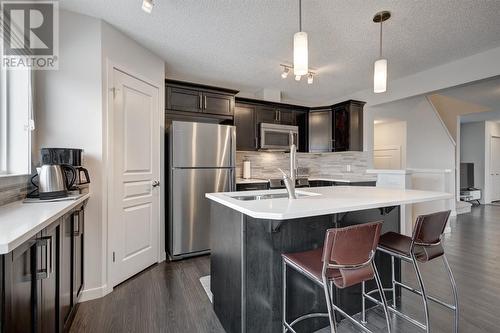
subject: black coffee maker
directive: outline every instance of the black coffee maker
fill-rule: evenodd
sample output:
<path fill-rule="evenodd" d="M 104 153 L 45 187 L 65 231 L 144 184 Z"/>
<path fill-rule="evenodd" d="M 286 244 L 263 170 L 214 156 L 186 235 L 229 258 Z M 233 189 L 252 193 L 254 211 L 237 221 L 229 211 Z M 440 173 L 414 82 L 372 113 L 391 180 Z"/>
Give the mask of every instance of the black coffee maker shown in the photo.
<path fill-rule="evenodd" d="M 41 148 L 41 158 L 42 164 L 65 164 L 73 166 L 76 171 L 76 179 L 73 186 L 69 190 L 73 191 L 77 190 L 81 192 L 82 189 L 87 187 L 90 182 L 90 178 L 88 170 L 82 166 L 82 157 L 83 149 L 67 148 Z"/>

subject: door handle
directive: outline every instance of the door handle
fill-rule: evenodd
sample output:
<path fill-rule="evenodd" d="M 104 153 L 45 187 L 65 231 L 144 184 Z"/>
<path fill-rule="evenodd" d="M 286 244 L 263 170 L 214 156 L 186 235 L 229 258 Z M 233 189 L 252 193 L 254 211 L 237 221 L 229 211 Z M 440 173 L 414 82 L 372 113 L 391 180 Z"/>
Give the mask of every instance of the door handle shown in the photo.
<path fill-rule="evenodd" d="M 154 188 L 160 186 L 160 182 L 156 180 L 152 182 L 152 187 Z"/>

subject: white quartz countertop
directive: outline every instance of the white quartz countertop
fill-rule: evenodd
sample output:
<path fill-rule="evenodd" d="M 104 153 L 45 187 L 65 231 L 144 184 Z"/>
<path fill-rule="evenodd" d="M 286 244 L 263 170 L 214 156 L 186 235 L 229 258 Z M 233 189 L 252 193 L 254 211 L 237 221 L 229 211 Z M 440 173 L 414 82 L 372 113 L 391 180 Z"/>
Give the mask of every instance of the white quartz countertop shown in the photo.
<path fill-rule="evenodd" d="M 83 194 L 76 199 L 64 201 L 50 202 L 25 203 L 19 201 L 0 207 L 0 255 L 8 253 L 32 237 L 71 210 L 89 198 L 90 194 Z"/>
<path fill-rule="evenodd" d="M 348 177 L 344 176 L 340 177 L 305 177 L 311 181 L 328 181 L 344 183 L 363 182 L 368 182 L 378 180 L 372 174 L 367 177 Z M 270 180 L 266 179 L 252 178 L 249 179 L 237 178 L 236 181 L 237 184 L 261 184 L 266 183 Z"/>
<path fill-rule="evenodd" d="M 293 200 L 286 198 L 244 201 L 233 197 L 285 193 L 285 190 L 252 191 L 238 192 L 214 193 L 206 194 L 207 198 L 251 217 L 262 219 L 282 220 L 362 210 L 439 200 L 452 199 L 452 194 L 440 192 L 413 190 L 404 190 L 374 187 L 338 186 L 340 187 L 321 187 L 296 190 L 297 194 L 309 194 L 311 195 Z"/>

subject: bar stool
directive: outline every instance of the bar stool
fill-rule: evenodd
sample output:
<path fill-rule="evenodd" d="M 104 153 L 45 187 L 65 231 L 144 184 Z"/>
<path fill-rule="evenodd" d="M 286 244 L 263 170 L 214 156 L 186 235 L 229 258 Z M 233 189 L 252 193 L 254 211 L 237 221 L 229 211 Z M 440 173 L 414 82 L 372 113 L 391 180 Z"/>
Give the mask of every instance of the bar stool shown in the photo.
<path fill-rule="evenodd" d="M 385 288 L 384 291 L 391 291 L 393 296 L 392 304 L 389 308 L 390 311 L 426 331 L 430 333 L 428 299 L 453 311 L 454 311 L 454 332 L 458 333 L 458 318 L 459 314 L 458 303 L 458 295 L 455 281 L 441 243 L 442 236 L 451 212 L 449 210 L 427 215 L 422 215 L 417 218 L 412 237 L 410 237 L 393 232 L 389 232 L 381 236 L 377 250 L 390 255 L 392 266 L 392 288 Z M 417 262 L 424 263 L 440 257 L 442 258 L 451 283 L 454 301 L 453 306 L 427 294 Z M 400 287 L 412 292 L 421 296 L 423 301 L 425 316 L 425 325 L 396 309 L 396 287 Z M 395 279 L 395 274 L 394 259 L 395 257 L 412 264 L 416 274 L 420 290 L 415 289 Z M 364 302 L 366 298 L 380 305 L 380 302 L 372 297 L 371 293 L 376 292 L 376 289 L 366 293 L 363 285 L 362 287 L 362 295 L 363 309 L 362 320 L 365 320 Z"/>
<path fill-rule="evenodd" d="M 388 332 L 391 332 L 386 300 L 377 269 L 373 261 L 380 234 L 382 222 L 376 222 L 340 228 L 336 228 L 327 230 L 323 248 L 304 252 L 283 254 L 283 314 L 282 319 L 283 333 L 288 331 L 296 333 L 292 326 L 303 320 L 316 317 L 328 317 L 332 333 L 336 332 L 335 310 L 365 332 L 371 332 L 368 328 L 353 318 L 333 303 L 332 297 L 333 285 L 342 289 L 367 281 L 375 279 L 377 284 L 386 316 Z M 327 305 L 328 313 L 316 313 L 306 314 L 288 323 L 286 319 L 287 267 L 291 267 L 323 288 Z"/>

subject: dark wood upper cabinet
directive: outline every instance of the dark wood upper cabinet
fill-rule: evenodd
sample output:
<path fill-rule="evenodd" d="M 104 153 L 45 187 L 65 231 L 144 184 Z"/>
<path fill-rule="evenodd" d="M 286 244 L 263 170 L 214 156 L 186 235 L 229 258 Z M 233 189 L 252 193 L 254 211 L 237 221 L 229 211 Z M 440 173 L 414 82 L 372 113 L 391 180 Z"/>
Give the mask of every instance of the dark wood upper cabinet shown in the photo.
<path fill-rule="evenodd" d="M 257 150 L 258 139 L 255 122 L 256 107 L 254 105 L 242 104 L 237 103 L 235 108 L 234 117 L 234 125 L 236 128 L 236 140 L 237 150 Z"/>
<path fill-rule="evenodd" d="M 203 112 L 213 114 L 232 116 L 234 108 L 234 96 L 225 94 L 209 93 L 205 92 L 202 93 L 203 101 Z"/>
<path fill-rule="evenodd" d="M 205 114 L 208 117 L 232 117 L 234 112 L 235 102 L 234 97 L 238 91 L 234 90 L 203 85 L 172 80 L 166 80 L 166 106 L 167 114 L 172 112 L 199 113 Z"/>
<path fill-rule="evenodd" d="M 278 109 L 277 108 L 278 116 L 278 122 L 279 124 L 288 125 L 296 125 L 296 114 L 293 110 L 289 109 L 282 108 Z"/>
<path fill-rule="evenodd" d="M 166 96 L 167 100 L 167 109 L 171 110 L 191 112 L 202 112 L 202 95 L 200 91 L 195 90 L 176 87 L 167 87 L 167 92 Z"/>
<path fill-rule="evenodd" d="M 365 102 L 350 100 L 332 106 L 333 116 L 333 143 L 334 151 L 363 151 L 363 110 Z"/>
<path fill-rule="evenodd" d="M 278 113 L 276 109 L 272 107 L 264 105 L 257 105 L 256 110 L 256 124 L 258 127 L 262 123 L 278 123 Z"/>

